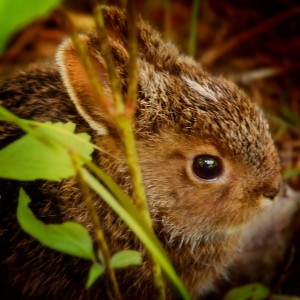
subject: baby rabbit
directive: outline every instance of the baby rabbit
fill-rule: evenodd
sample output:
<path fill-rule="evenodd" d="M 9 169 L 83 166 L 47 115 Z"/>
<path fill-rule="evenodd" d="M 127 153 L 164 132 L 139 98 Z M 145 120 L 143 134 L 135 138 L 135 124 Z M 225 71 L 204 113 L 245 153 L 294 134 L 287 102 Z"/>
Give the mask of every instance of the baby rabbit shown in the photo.
<path fill-rule="evenodd" d="M 281 179 L 279 161 L 266 121 L 258 107 L 232 83 L 208 74 L 191 58 L 180 54 L 174 45 L 163 41 L 157 32 L 141 20 L 137 20 L 137 28 L 139 53 L 138 66 L 138 101 L 134 124 L 137 146 L 154 229 L 177 271 L 193 298 L 200 297 L 211 285 L 212 281 L 234 257 L 241 232 L 254 216 L 275 197 L 279 189 Z M 75 178 L 56 183 L 43 181 L 21 182 L 4 179 L 0 181 L 0 275 L 1 299 L 107 299 L 112 291 L 105 275 L 87 292 L 84 287 L 90 263 L 46 248 L 23 232 L 16 221 L 16 206 L 19 189 L 21 185 L 32 199 L 31 208 L 37 217 L 47 223 L 60 223 L 67 220 L 78 222 L 91 229 L 91 223 Z M 114 126 L 94 100 L 90 84 L 70 40 L 66 40 L 58 49 L 55 63 L 32 67 L 3 82 L 0 88 L 0 104 L 19 116 L 40 121 L 76 122 L 78 132 L 86 132 L 92 136 L 92 141 L 106 151 L 94 153 L 94 161 L 117 181 L 127 193 L 131 194 L 131 186 L 123 149 Z M 137 249 L 143 253 L 144 263 L 140 266 L 117 271 L 117 277 L 124 299 L 155 299 L 150 263 L 147 254 L 139 241 L 129 229 L 100 198 L 93 196 L 112 253 L 126 249 Z M 114 58 L 123 91 L 126 91 L 128 61 L 126 16 L 117 8 L 105 8 L 104 14 Z M 91 33 L 81 37 L 96 70 L 107 97 L 112 97 L 105 64 L 96 35 Z M 1 122 L 0 127 L 0 144 L 2 148 L 23 134 L 16 126 Z M 167 299 L 176 297 L 168 285 Z"/>

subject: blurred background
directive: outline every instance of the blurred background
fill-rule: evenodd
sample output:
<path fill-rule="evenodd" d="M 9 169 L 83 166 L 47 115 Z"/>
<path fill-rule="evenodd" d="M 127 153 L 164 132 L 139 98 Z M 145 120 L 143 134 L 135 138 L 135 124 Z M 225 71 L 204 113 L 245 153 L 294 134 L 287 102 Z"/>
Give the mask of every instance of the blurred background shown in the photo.
<path fill-rule="evenodd" d="M 300 3 L 295 0 L 209 0 L 193 1 L 175 0 L 171 1 L 161 0 L 146 1 L 135 1 L 135 5 L 138 12 L 163 34 L 164 38 L 172 41 L 185 53 L 192 56 L 202 64 L 204 68 L 214 74 L 223 76 L 234 81 L 252 97 L 263 109 L 270 123 L 273 136 L 280 153 L 285 181 L 295 190 L 300 190 Z M 58 45 L 66 36 L 65 28 L 54 10 L 50 15 L 27 26 L 13 36 L 5 52 L 0 58 L 0 79 L 16 69 L 22 68 L 29 63 L 52 59 Z M 300 237 L 300 217 L 293 222 L 293 232 L 283 265 L 274 281 L 272 288 L 277 292 L 284 294 L 300 295 Z M 64 5 L 70 17 L 79 29 L 92 26 L 91 7 L 86 0 L 65 0 Z M 109 4 L 122 6 L 121 1 L 105 1 Z"/>

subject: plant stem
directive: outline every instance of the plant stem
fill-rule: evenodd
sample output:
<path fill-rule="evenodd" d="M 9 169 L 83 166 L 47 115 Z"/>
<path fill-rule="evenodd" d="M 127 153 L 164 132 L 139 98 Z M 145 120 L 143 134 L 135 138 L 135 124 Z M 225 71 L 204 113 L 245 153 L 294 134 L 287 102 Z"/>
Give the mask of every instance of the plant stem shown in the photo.
<path fill-rule="evenodd" d="M 148 202 L 147 204 L 146 194 L 143 185 L 142 173 L 141 172 L 138 161 L 138 157 L 136 149 L 136 144 L 134 134 L 132 128 L 132 123 L 130 119 L 126 117 L 120 118 L 119 116 L 117 123 L 121 139 L 124 145 L 127 162 L 132 182 L 133 192 L 134 190 L 134 197 L 135 203 L 138 209 L 146 220 L 149 225 L 151 225 L 151 220 L 148 208 Z"/>
<path fill-rule="evenodd" d="M 120 0 L 120 4 L 123 9 L 126 9 L 127 4 L 127 0 Z"/>
<path fill-rule="evenodd" d="M 106 110 L 112 118 L 118 129 L 121 140 L 124 145 L 129 171 L 131 177 L 134 197 L 136 206 L 151 228 L 152 224 L 145 191 L 143 183 L 142 174 L 139 166 L 135 140 L 132 123 L 132 118 L 135 112 L 137 93 L 137 42 L 135 22 L 136 15 L 131 1 L 128 1 L 129 16 L 133 18 L 133 20 L 128 21 L 129 29 L 129 38 L 128 45 L 130 57 L 129 63 L 128 88 L 128 95 L 125 106 L 118 76 L 117 75 L 106 28 L 102 12 L 103 6 L 99 5 L 95 6 L 94 11 L 96 27 L 103 56 L 105 60 L 108 74 L 110 79 L 111 87 L 114 103 L 114 111 L 110 107 Z M 76 31 L 71 31 L 75 46 L 78 52 L 89 77 L 94 87 L 100 84 L 94 81 L 95 74 L 91 71 L 92 69 L 84 47 L 80 44 Z M 164 283 L 160 266 L 157 260 L 152 257 L 153 267 L 154 283 L 159 293 L 159 299 L 165 299 L 165 294 Z M 96 211 L 93 212 L 91 207 L 91 218 L 98 218 Z M 96 236 L 98 243 L 102 239 L 97 229 Z M 114 276 L 109 269 L 109 265 L 107 265 L 108 271 L 114 284 Z M 102 102 L 102 98 L 99 104 L 107 106 L 107 104 Z M 114 287 L 116 291 L 116 296 L 118 290 Z M 100 93 L 98 97 L 102 97 Z M 90 205 L 89 200 L 87 205 Z"/>
<path fill-rule="evenodd" d="M 107 71 L 110 81 L 112 94 L 114 102 L 115 114 L 118 115 L 124 113 L 124 104 L 122 95 L 121 88 L 114 61 L 112 54 L 111 48 L 102 12 L 104 6 L 100 5 L 96 5 L 94 9 L 94 17 L 101 50 L 106 63 Z"/>
<path fill-rule="evenodd" d="M 154 285 L 158 292 L 158 300 L 164 300 L 166 299 L 166 295 L 165 286 L 162 273 L 161 267 L 157 260 L 153 257 L 152 258 L 153 269 Z"/>
<path fill-rule="evenodd" d="M 171 5 L 170 0 L 165 0 L 163 1 L 164 11 L 164 38 L 167 40 L 171 38 Z"/>
<path fill-rule="evenodd" d="M 70 151 L 70 155 L 76 172 L 80 188 L 83 195 L 83 199 L 86 206 L 89 212 L 93 226 L 95 235 L 95 239 L 98 246 L 103 256 L 104 264 L 109 276 L 112 283 L 115 296 L 115 299 L 122 299 L 120 292 L 118 284 L 113 267 L 112 266 L 108 246 L 104 236 L 104 233 L 102 229 L 99 217 L 90 192 L 89 188 L 84 179 L 78 160 L 76 153 Z"/>
<path fill-rule="evenodd" d="M 94 68 L 87 52 L 86 48 L 80 39 L 76 30 L 75 27 L 65 11 L 63 9 L 59 9 L 58 12 L 62 21 L 63 21 L 66 28 L 69 33 L 77 53 L 87 75 L 91 83 L 91 88 L 93 88 L 94 92 L 97 97 L 94 98 L 99 101 L 99 102 L 104 111 L 110 115 L 113 115 L 113 109 L 112 104 L 106 97 L 102 87 L 99 82 L 99 79 Z"/>
<path fill-rule="evenodd" d="M 141 170 L 139 165 L 135 139 L 133 131 L 132 120 L 135 112 L 137 93 L 137 81 L 138 77 L 137 68 L 137 52 L 136 15 L 132 1 L 128 0 L 127 5 L 129 15 L 127 24 L 129 32 L 128 48 L 129 52 L 128 89 L 128 96 L 125 105 L 121 91 L 119 79 L 117 75 L 106 29 L 102 12 L 103 6 L 97 5 L 94 10 L 97 30 L 103 57 L 105 58 L 107 69 L 111 83 L 112 91 L 115 106 L 115 114 L 114 121 L 118 129 L 122 143 L 124 145 L 128 168 L 131 178 L 135 203 L 138 209 L 149 225 L 152 228 L 151 218 L 149 212 L 146 194 L 144 187 Z M 152 257 L 153 267 L 154 282 L 159 294 L 159 299 L 165 299 L 165 294 L 164 283 L 160 266 L 156 259 Z"/>
<path fill-rule="evenodd" d="M 137 40 L 136 17 L 136 12 L 134 4 L 132 0 L 127 0 L 127 13 L 128 39 L 127 48 L 129 53 L 128 74 L 128 79 L 127 98 L 125 103 L 127 112 L 129 116 L 133 117 L 136 109 L 137 95 L 138 70 L 137 65 L 138 51 Z"/>
<path fill-rule="evenodd" d="M 190 34 L 188 44 L 188 54 L 193 57 L 194 57 L 196 53 L 196 49 L 197 31 L 197 23 L 199 12 L 200 0 L 193 0 L 192 17 L 190 32 Z"/>
<path fill-rule="evenodd" d="M 152 223 L 151 218 L 149 212 L 146 194 L 143 183 L 142 175 L 138 159 L 136 148 L 136 144 L 134 135 L 132 127 L 132 122 L 130 118 L 122 118 L 118 117 L 118 121 L 117 123 L 120 135 L 124 145 L 129 170 L 132 182 L 133 189 L 135 202 L 136 206 L 147 222 L 152 230 Z M 159 295 L 158 299 L 162 300 L 166 299 L 165 292 L 165 288 L 164 281 L 162 275 L 161 267 L 157 260 L 152 256 L 154 283 Z"/>

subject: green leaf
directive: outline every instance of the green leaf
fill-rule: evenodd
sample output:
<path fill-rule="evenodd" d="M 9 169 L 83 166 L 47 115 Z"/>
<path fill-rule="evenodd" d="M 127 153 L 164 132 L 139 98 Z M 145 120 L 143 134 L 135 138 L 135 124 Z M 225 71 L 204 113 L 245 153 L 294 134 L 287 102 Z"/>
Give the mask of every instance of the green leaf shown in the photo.
<path fill-rule="evenodd" d="M 69 151 L 70 150 L 76 152 L 78 156 L 82 157 L 88 160 L 91 160 L 91 153 L 93 152 L 94 146 L 93 144 L 89 142 L 91 137 L 88 134 L 84 133 L 75 134 L 76 125 L 72 122 L 64 123 L 59 122 L 57 123 L 46 122 L 44 123 L 29 121 L 29 122 L 34 124 L 35 127 L 34 130 L 40 138 L 40 140 L 46 142 L 46 145 L 48 140 L 53 141 L 64 147 Z"/>
<path fill-rule="evenodd" d="M 53 145 L 51 148 L 31 135 L 26 135 L 21 138 L 0 151 L 0 177 L 4 178 L 22 180 L 46 179 L 59 181 L 59 180 L 73 176 L 75 173 L 73 166 L 70 162 L 69 154 L 62 147 Z"/>
<path fill-rule="evenodd" d="M 97 264 L 99 263 L 94 263 L 90 268 L 89 272 L 88 277 L 85 288 L 88 289 L 92 286 L 99 277 L 104 274 L 105 270 L 105 266 L 103 265 Z"/>
<path fill-rule="evenodd" d="M 114 269 L 126 268 L 126 267 L 134 265 L 140 265 L 142 262 L 141 254 L 137 251 L 133 250 L 125 250 L 117 253 L 111 258 L 111 262 Z M 105 271 L 105 266 L 101 264 L 97 263 L 94 263 L 91 267 L 89 271 L 88 277 L 86 285 L 86 289 L 89 289 L 101 275 L 103 275 Z M 99 253 L 101 262 L 102 261 L 103 261 L 102 255 L 100 251 Z"/>
<path fill-rule="evenodd" d="M 84 179 L 89 185 L 119 216 L 132 230 L 145 246 L 150 253 L 155 257 L 170 280 L 177 288 L 184 299 L 190 299 L 190 297 L 182 282 L 176 273 L 169 259 L 157 238 L 137 209 L 128 196 L 118 187 L 116 192 L 114 191 L 114 195 L 109 192 L 106 187 L 102 185 L 88 172 L 84 169 L 82 169 L 82 174 Z M 94 173 L 96 173 L 99 178 L 106 179 L 110 177 L 106 174 L 94 164 L 91 162 L 87 165 L 92 168 Z M 102 180 L 106 185 L 107 181 L 111 186 L 115 186 L 110 179 L 106 181 Z M 115 198 L 115 194 L 118 194 L 118 199 Z"/>
<path fill-rule="evenodd" d="M 267 298 L 270 292 L 269 289 L 265 286 L 261 284 L 259 284 L 253 283 L 255 284 L 250 284 L 240 287 L 232 289 L 226 294 L 224 300 L 262 300 Z"/>
<path fill-rule="evenodd" d="M 61 0 L 46 0 L 42 1 L 38 0 L 1 0 L 0 3 L 0 54 L 2 54 L 8 42 L 11 37 L 15 32 L 31 22 L 39 18 L 44 16 L 49 13 L 60 4 Z"/>
<path fill-rule="evenodd" d="M 130 199 L 119 186 L 115 183 L 111 177 L 106 174 L 92 162 L 90 158 L 80 153 L 80 158 L 105 185 L 101 185 L 91 174 L 82 168 L 82 172 L 84 179 L 90 186 L 120 217 L 133 231 L 142 242 L 151 254 L 155 257 L 162 267 L 165 273 L 176 287 L 183 297 L 183 299 L 191 299 L 182 282 L 176 273 L 170 261 L 160 243 L 154 233 Z M 43 143 L 49 147 L 49 141 L 45 139 L 44 132 L 38 131 L 41 126 L 46 127 L 51 125 L 43 124 L 38 122 L 25 120 L 19 118 L 7 110 L 0 106 L 0 119 L 14 123 Z M 51 129 L 57 133 L 53 132 L 52 137 L 57 144 L 63 146 L 68 146 L 67 139 L 71 132 L 64 132 L 64 136 L 56 127 Z M 91 149 L 95 146 L 81 139 L 82 144 L 88 144 Z M 73 138 L 80 138 L 76 135 L 72 135 Z M 111 190 L 109 192 L 105 186 Z"/>
<path fill-rule="evenodd" d="M 76 152 L 79 157 L 83 157 L 86 160 L 91 160 L 91 154 L 93 151 L 93 145 L 88 142 L 90 138 L 87 134 L 83 133 L 78 134 L 74 134 L 75 126 L 73 123 L 54 123 L 37 123 L 35 128 L 31 128 L 32 133 L 24 136 L 6 147 L 0 151 L 0 177 L 4 178 L 22 180 L 27 180 L 45 179 L 58 181 L 75 175 L 74 167 L 70 155 L 70 151 Z"/>
<path fill-rule="evenodd" d="M 117 253 L 112 256 L 111 261 L 113 268 L 117 269 L 124 268 L 134 265 L 139 265 L 142 263 L 142 259 L 141 255 L 138 251 L 132 250 L 124 250 Z"/>
<path fill-rule="evenodd" d="M 30 199 L 22 188 L 20 190 L 17 211 L 17 218 L 20 225 L 23 230 L 44 245 L 54 250 L 59 251 L 74 256 L 90 260 L 94 262 L 96 261 L 94 253 L 92 240 L 87 229 L 80 224 L 73 222 L 65 222 L 61 224 L 45 224 L 34 216 L 33 212 L 29 209 L 28 204 L 30 203 Z"/>

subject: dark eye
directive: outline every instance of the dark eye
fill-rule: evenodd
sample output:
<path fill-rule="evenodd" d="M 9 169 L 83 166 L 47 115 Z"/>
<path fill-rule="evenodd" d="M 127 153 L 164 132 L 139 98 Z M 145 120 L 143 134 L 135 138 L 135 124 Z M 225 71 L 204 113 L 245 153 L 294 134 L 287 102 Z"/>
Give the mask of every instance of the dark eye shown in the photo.
<path fill-rule="evenodd" d="M 210 180 L 214 179 L 218 177 L 222 174 L 223 170 L 223 165 L 219 157 L 208 155 L 197 155 L 193 160 L 192 169 L 195 175 L 199 178 L 205 180 Z"/>

